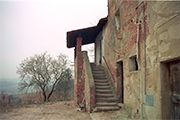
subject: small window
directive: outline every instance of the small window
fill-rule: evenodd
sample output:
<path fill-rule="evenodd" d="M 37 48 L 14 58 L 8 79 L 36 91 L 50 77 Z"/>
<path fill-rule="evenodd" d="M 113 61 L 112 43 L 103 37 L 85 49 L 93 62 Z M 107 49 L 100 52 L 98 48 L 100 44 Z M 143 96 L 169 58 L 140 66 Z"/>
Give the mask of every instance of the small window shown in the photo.
<path fill-rule="evenodd" d="M 115 14 L 115 19 L 117 32 L 118 31 L 121 29 L 121 21 L 120 8 L 118 8 Z"/>
<path fill-rule="evenodd" d="M 129 58 L 129 70 L 132 71 L 137 71 L 138 70 L 138 66 L 137 59 L 136 55 Z"/>

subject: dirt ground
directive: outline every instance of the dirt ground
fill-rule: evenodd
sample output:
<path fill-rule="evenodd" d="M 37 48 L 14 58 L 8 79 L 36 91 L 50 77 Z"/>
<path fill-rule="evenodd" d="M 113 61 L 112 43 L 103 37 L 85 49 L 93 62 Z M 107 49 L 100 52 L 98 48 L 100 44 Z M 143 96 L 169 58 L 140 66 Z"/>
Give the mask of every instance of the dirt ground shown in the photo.
<path fill-rule="evenodd" d="M 77 111 L 77 107 L 75 105 L 74 101 L 63 101 L 59 102 L 50 102 L 42 104 L 23 105 L 9 106 L 1 107 L 0 110 L 0 120 L 91 120 L 90 116 L 87 112 L 83 112 Z"/>

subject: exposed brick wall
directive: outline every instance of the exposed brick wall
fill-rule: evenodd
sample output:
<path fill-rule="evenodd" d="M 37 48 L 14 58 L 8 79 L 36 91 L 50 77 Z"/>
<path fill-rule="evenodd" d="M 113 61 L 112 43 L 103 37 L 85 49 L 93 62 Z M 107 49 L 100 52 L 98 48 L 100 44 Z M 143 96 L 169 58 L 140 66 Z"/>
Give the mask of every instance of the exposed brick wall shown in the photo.
<path fill-rule="evenodd" d="M 84 82 L 83 67 L 83 56 L 81 51 L 82 39 L 81 37 L 78 37 L 77 40 L 76 56 L 75 61 L 75 73 L 74 88 L 74 98 L 77 104 L 81 103 L 83 102 L 84 94 Z"/>
<path fill-rule="evenodd" d="M 86 51 L 82 51 L 77 54 L 75 61 L 75 79 L 74 83 L 75 85 L 74 89 L 75 94 L 74 97 L 77 104 L 84 104 L 85 107 L 88 112 L 92 112 L 93 109 L 95 105 L 95 91 L 94 80 L 92 74 L 91 68 L 87 54 L 87 52 Z"/>
<path fill-rule="evenodd" d="M 141 5 L 137 10 L 136 7 L 141 3 L 137 1 L 125 1 L 121 0 L 115 2 L 114 5 L 109 6 L 108 10 L 109 8 L 108 22 L 105 27 L 104 31 L 105 49 L 105 57 L 110 67 L 112 73 L 116 80 L 116 82 L 112 82 L 114 86 L 116 91 L 118 91 L 117 88 L 117 64 L 118 60 L 122 60 L 123 62 L 123 70 L 124 74 L 123 78 L 124 82 L 124 98 L 125 104 L 131 108 L 133 114 L 138 111 L 140 111 L 140 88 L 139 75 L 138 71 L 132 72 L 130 72 L 129 67 L 129 57 L 133 55 L 136 55 L 136 50 L 137 32 L 137 28 L 138 22 L 142 21 L 141 22 L 143 26 L 143 8 Z M 143 27 L 142 28 L 141 26 L 140 41 L 140 49 L 141 59 L 143 59 L 144 55 L 143 48 L 144 50 L 144 32 Z M 119 9 L 120 19 L 120 28 L 118 31 L 116 28 L 116 15 L 115 15 L 118 11 Z M 146 25 L 146 36 L 150 35 L 149 34 L 148 29 L 148 25 Z M 147 8 L 147 4 L 145 1 L 145 11 Z M 147 16 L 146 19 L 147 21 Z"/>
<path fill-rule="evenodd" d="M 122 61 L 123 63 L 124 103 L 130 110 L 131 116 L 135 119 L 140 119 L 139 114 L 143 115 L 142 118 L 153 119 L 161 119 L 163 114 L 170 112 L 169 109 L 163 110 L 162 101 L 163 96 L 164 92 L 161 88 L 165 89 L 167 86 L 162 86 L 163 78 L 161 74 L 163 73 L 162 63 L 172 61 L 180 58 L 179 50 L 180 39 L 179 32 L 180 34 L 180 11 L 179 7 L 180 3 L 179 1 L 174 2 L 162 1 L 144 1 L 142 4 L 142 1 L 122 0 L 108 0 L 108 21 L 103 29 L 104 56 L 116 81 L 112 81 L 116 91 L 118 91 L 117 66 L 117 62 Z M 82 102 L 86 85 L 84 85 L 85 75 L 85 71 L 83 68 L 83 58 L 81 53 L 81 49 L 77 46 L 78 54 L 75 61 L 75 99 L 78 103 Z M 139 59 L 140 65 L 138 69 L 131 71 L 130 68 L 131 62 L 130 58 L 137 55 L 137 49 L 139 50 Z M 87 91 L 89 92 L 88 97 L 91 100 L 86 103 L 88 105 L 95 104 L 95 98 L 90 96 L 95 96 L 95 89 L 91 89 Z M 154 105 L 149 107 L 145 97 L 150 96 Z M 137 48 L 137 37 L 139 33 L 139 48 Z M 78 41 L 77 45 L 81 45 L 81 39 L 77 40 Z M 88 107 L 88 110 L 92 111 L 92 107 Z M 138 31 L 138 23 L 141 26 Z M 104 66 L 106 65 L 102 63 Z M 170 97 L 167 99 L 171 99 Z"/>
<path fill-rule="evenodd" d="M 161 77 L 161 63 L 176 60 L 174 59 L 179 59 L 180 55 L 178 51 L 180 48 L 176 46 L 180 43 L 180 37 L 178 33 L 180 32 L 180 22 L 179 20 L 180 12 L 179 8 L 180 2 L 156 1 L 145 1 L 144 4 L 140 1 L 124 0 L 108 0 L 108 21 L 103 30 L 103 38 L 105 45 L 104 55 L 116 81 L 116 82 L 111 81 L 117 92 L 117 62 L 122 60 L 123 64 L 123 68 L 124 92 L 124 104 L 130 107 L 132 111 L 132 116 L 135 116 L 141 113 L 141 108 L 143 108 L 144 117 L 148 119 L 161 119 L 162 115 L 161 112 L 165 110 L 160 109 L 162 108 L 161 94 L 164 92 L 160 90 L 162 83 L 163 79 Z M 139 42 L 139 51 L 140 66 L 141 66 L 140 70 L 134 71 L 130 71 L 130 60 L 129 60 L 131 56 L 137 55 L 137 28 L 139 22 L 141 25 L 140 29 Z M 146 103 L 146 95 L 151 95 L 155 99 L 150 102 L 154 102 L 154 106 L 149 107 Z M 120 17 L 118 19 L 120 19 L 119 24 L 119 28 L 121 29 L 117 30 L 117 14 L 119 9 L 119 13 Z M 143 4 L 144 6 L 144 16 L 143 16 Z M 169 110 L 167 109 L 164 113 L 165 113 Z"/>
<path fill-rule="evenodd" d="M 90 110 L 88 111 L 92 112 L 93 108 L 94 108 L 96 103 L 95 94 L 96 94 L 95 89 L 96 88 L 92 87 L 90 89 Z"/>
<path fill-rule="evenodd" d="M 84 95 L 84 82 L 83 67 L 83 57 L 81 53 L 76 56 L 75 65 L 75 74 L 74 89 L 75 89 L 74 92 L 75 96 L 74 94 L 75 100 L 77 104 L 82 103 L 82 102 Z"/>

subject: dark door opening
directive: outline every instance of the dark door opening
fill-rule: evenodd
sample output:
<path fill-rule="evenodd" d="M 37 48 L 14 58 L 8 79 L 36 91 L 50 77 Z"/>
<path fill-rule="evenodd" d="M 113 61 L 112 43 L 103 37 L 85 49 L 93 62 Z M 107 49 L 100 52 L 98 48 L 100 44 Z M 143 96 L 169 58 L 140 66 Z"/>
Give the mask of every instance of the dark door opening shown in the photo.
<path fill-rule="evenodd" d="M 103 63 L 102 62 L 102 50 L 101 39 L 100 42 L 100 57 L 99 64 Z"/>
<path fill-rule="evenodd" d="M 124 103 L 124 91 L 123 76 L 123 62 L 121 61 L 119 62 L 117 62 L 117 92 L 118 102 L 120 103 Z"/>
<path fill-rule="evenodd" d="M 171 99 L 171 119 L 180 119 L 180 60 L 176 60 L 178 61 L 170 62 L 168 65 L 169 73 L 170 85 L 171 97 L 170 95 Z"/>

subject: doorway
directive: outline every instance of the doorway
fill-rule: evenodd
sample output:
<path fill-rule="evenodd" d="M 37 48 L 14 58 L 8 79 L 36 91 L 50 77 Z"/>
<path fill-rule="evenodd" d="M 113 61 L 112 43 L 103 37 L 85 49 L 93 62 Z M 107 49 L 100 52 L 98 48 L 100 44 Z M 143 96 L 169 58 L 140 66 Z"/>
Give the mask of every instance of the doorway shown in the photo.
<path fill-rule="evenodd" d="M 95 43 L 95 61 L 96 65 L 101 65 L 103 63 L 104 49 L 104 45 L 103 32 L 101 31 L 96 38 Z"/>
<path fill-rule="evenodd" d="M 101 65 L 102 61 L 102 39 L 98 39 L 97 41 L 96 39 L 95 46 L 95 61 L 97 65 Z"/>
<path fill-rule="evenodd" d="M 178 61 L 175 61 L 168 63 L 169 77 L 170 83 L 171 99 L 170 97 L 171 101 L 171 119 L 180 119 L 180 60 L 176 60 Z"/>
<path fill-rule="evenodd" d="M 120 103 L 124 103 L 124 90 L 123 75 L 123 61 L 119 61 L 121 62 L 117 62 L 117 88 L 116 86 L 117 90 L 116 89 L 117 92 L 118 102 Z"/>

